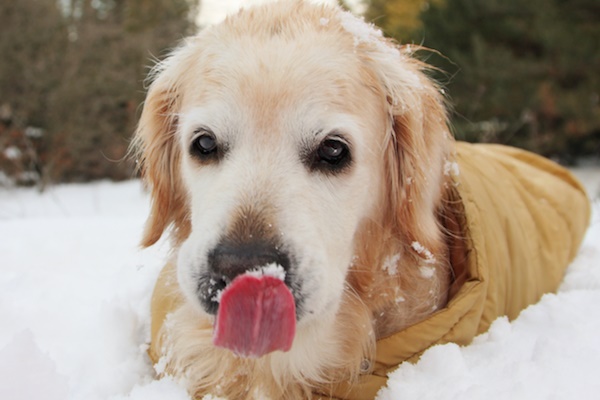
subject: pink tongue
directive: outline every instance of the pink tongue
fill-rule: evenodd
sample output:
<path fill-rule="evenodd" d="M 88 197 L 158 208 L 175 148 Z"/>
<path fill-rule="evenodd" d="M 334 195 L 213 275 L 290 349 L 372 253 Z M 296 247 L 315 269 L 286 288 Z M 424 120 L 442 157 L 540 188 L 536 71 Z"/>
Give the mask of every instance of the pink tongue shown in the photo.
<path fill-rule="evenodd" d="M 294 298 L 284 282 L 277 278 L 270 276 L 261 276 L 241 275 L 234 279 L 232 283 L 226 287 L 221 296 L 215 329 L 213 333 L 213 342 L 215 346 L 226 348 L 241 356 L 248 357 L 259 357 L 276 350 L 288 351 L 291 347 L 294 338 L 296 318 Z"/>

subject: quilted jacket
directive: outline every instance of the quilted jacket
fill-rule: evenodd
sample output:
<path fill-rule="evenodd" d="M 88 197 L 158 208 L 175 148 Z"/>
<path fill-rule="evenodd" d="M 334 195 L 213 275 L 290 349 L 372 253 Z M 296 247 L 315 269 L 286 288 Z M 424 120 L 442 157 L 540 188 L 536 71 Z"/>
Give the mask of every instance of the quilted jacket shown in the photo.
<path fill-rule="evenodd" d="M 451 342 L 466 346 L 477 335 L 486 331 L 497 317 L 506 316 L 510 319 L 516 318 L 523 309 L 539 300 L 543 294 L 556 291 L 570 262 L 576 255 L 590 220 L 590 203 L 583 187 L 570 172 L 550 160 L 519 149 L 499 145 L 458 143 L 455 148 L 458 169 L 450 195 L 454 200 L 457 214 L 463 216 L 461 223 L 467 246 L 467 280 L 444 308 L 423 321 L 377 342 L 374 370 L 371 374 L 362 376 L 360 382 L 352 386 L 340 385 L 331 393 L 334 397 L 354 400 L 373 399 L 380 388 L 386 384 L 388 373 L 394 371 L 403 361 L 415 361 L 429 346 Z"/>

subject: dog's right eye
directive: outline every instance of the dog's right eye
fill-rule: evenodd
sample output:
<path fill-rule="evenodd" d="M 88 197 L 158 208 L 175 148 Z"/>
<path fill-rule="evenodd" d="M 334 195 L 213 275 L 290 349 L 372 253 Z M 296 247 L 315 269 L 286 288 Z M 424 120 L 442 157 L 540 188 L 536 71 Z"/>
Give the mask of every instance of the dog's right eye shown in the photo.
<path fill-rule="evenodd" d="M 306 162 L 311 170 L 326 173 L 339 173 L 346 169 L 351 163 L 351 158 L 349 145 L 344 140 L 337 136 L 331 136 L 322 141 L 318 146 L 318 147 L 308 154 L 307 153 Z"/>
<path fill-rule="evenodd" d="M 213 133 L 205 130 L 198 131 L 199 135 L 194 138 L 191 145 L 190 151 L 192 155 L 197 157 L 202 160 L 207 160 L 212 159 L 218 157 L 219 149 L 218 143 Z"/>

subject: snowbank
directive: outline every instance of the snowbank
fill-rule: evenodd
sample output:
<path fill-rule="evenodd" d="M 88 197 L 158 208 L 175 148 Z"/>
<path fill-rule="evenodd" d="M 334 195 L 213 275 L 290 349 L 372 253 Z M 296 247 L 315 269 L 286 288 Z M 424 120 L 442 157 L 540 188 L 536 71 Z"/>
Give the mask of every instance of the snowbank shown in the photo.
<path fill-rule="evenodd" d="M 183 389 L 170 379 L 156 380 L 145 352 L 149 333 L 149 304 L 152 287 L 169 248 L 163 243 L 142 252 L 137 247 L 149 202 L 137 181 L 116 184 L 104 182 L 86 185 L 67 185 L 53 188 L 41 195 L 30 189 L 0 190 L 0 371 L 0 399 L 152 400 L 157 399 L 184 400 L 189 398 Z M 600 390 L 596 369 L 600 362 L 600 344 L 596 338 L 600 328 L 600 264 L 600 203 L 596 201 L 594 219 L 578 257 L 571 266 L 559 293 L 547 295 L 537 304 L 528 308 L 516 321 L 497 320 L 490 330 L 464 349 L 451 344 L 431 348 L 416 365 L 405 364 L 392 374 L 390 384 L 379 393 L 379 400 L 398 399 L 596 399 Z M 580 172 L 592 195 L 600 195 L 600 175 Z"/>

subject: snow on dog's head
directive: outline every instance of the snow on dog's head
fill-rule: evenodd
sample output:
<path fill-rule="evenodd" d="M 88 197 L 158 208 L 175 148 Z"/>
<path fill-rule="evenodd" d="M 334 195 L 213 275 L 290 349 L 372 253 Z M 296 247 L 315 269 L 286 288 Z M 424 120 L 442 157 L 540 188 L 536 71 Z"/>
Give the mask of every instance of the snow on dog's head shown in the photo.
<path fill-rule="evenodd" d="M 422 73 L 423 64 L 410 57 L 409 51 L 388 41 L 372 26 L 338 8 L 293 0 L 243 11 L 187 40 L 155 69 L 137 135 L 143 174 L 152 187 L 153 205 L 143 244 L 152 245 L 169 226 L 178 249 L 177 267 L 179 283 L 188 301 L 206 314 L 217 314 L 219 306 L 215 294 L 241 275 L 265 265 L 278 265 L 295 302 L 298 327 L 316 326 L 337 313 L 349 278 L 360 280 L 360 272 L 350 269 L 354 255 L 368 252 L 369 233 L 376 228 L 410 243 L 415 241 L 432 251 L 439 247 L 434 210 L 439 199 L 443 162 L 448 139 L 444 110 L 439 92 Z"/>

